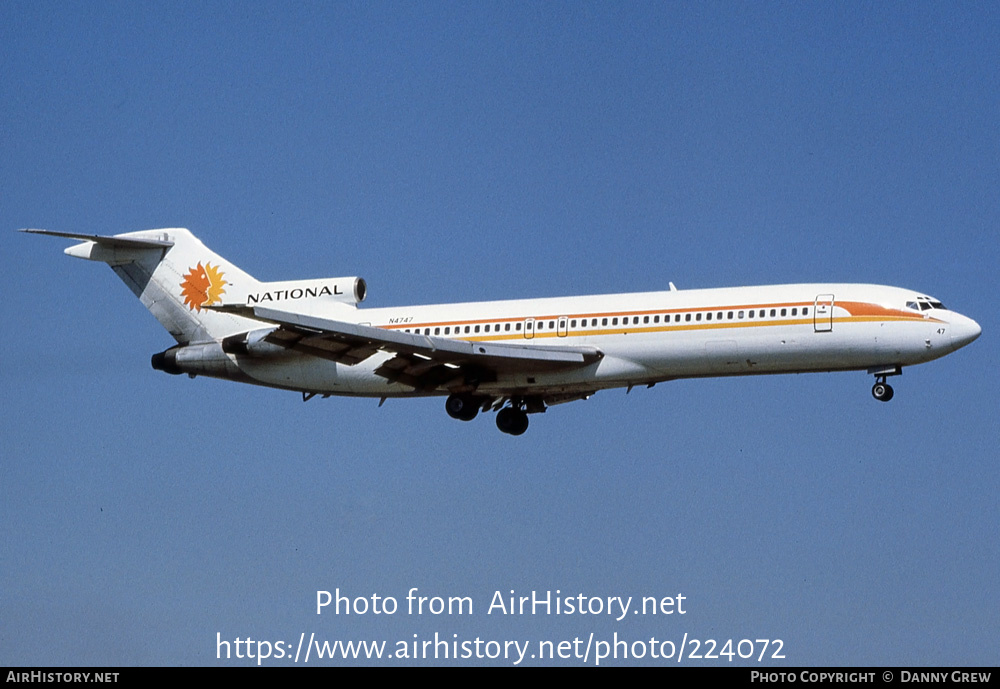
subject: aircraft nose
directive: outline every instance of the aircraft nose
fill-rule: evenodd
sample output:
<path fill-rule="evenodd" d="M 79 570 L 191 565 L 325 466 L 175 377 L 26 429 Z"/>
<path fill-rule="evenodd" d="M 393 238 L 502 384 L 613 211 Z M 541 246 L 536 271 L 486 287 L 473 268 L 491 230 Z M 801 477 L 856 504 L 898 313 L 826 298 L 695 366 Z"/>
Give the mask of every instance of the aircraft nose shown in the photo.
<path fill-rule="evenodd" d="M 956 314 L 956 318 L 951 323 L 951 337 L 953 349 L 957 349 L 966 345 L 978 338 L 981 333 L 981 328 L 978 323 L 970 318 Z"/>

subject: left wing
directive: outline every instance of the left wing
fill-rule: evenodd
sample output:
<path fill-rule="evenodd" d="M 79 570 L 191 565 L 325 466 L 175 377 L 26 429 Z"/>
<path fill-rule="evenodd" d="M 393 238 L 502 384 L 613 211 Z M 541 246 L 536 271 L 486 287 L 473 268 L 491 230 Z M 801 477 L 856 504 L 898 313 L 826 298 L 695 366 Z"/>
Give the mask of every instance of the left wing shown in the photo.
<path fill-rule="evenodd" d="M 374 371 L 391 382 L 398 382 L 429 392 L 439 387 L 460 388 L 496 380 L 500 373 L 533 373 L 564 370 L 586 366 L 600 360 L 604 355 L 598 348 L 586 346 L 557 347 L 469 341 L 408 333 L 295 313 L 267 307 L 237 307 L 239 312 L 280 326 L 264 337 L 264 341 L 297 351 L 349 365 L 358 364 L 380 351 L 394 354 Z M 231 306 L 221 310 L 234 310 Z"/>

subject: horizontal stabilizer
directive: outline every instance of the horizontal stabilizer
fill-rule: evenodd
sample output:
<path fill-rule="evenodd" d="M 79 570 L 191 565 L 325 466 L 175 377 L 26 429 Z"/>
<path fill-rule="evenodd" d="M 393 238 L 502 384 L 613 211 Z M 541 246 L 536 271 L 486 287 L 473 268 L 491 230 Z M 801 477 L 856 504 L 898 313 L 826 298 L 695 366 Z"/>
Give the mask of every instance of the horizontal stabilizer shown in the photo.
<path fill-rule="evenodd" d="M 22 232 L 60 237 L 95 243 L 108 248 L 131 249 L 165 249 L 173 246 L 174 242 L 167 240 L 144 239 L 118 236 L 107 236 L 60 232 L 38 229 L 21 229 Z"/>

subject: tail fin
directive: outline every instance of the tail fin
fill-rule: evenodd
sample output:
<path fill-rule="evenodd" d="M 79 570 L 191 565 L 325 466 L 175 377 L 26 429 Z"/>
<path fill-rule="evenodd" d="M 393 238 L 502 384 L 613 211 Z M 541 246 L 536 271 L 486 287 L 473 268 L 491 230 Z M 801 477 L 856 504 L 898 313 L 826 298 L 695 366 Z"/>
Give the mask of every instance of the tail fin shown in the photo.
<path fill-rule="evenodd" d="M 221 303 L 227 290 L 247 291 L 260 283 L 251 276 L 210 250 L 187 229 L 174 228 L 134 232 L 111 236 L 101 236 L 33 230 L 24 231 L 82 240 L 83 243 L 66 248 L 65 253 L 71 256 L 107 263 L 178 342 L 184 344 L 212 341 L 260 326 L 259 322 L 232 314 L 207 309 L 203 307 Z"/>

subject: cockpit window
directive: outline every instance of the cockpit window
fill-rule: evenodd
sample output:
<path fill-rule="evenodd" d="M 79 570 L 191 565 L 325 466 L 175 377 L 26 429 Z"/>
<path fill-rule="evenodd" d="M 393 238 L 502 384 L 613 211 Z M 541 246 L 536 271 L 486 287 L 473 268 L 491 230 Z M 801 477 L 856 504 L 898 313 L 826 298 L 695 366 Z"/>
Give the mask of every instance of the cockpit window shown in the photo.
<path fill-rule="evenodd" d="M 916 301 L 908 301 L 905 307 L 916 310 L 925 311 L 934 309 L 947 310 L 943 303 L 937 300 L 926 297 L 918 297 Z"/>

